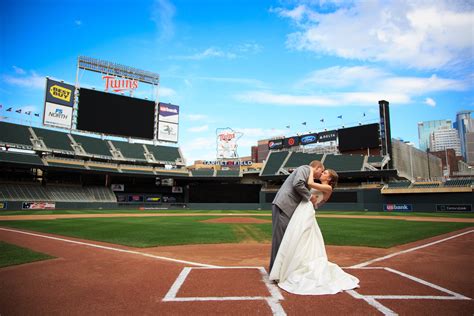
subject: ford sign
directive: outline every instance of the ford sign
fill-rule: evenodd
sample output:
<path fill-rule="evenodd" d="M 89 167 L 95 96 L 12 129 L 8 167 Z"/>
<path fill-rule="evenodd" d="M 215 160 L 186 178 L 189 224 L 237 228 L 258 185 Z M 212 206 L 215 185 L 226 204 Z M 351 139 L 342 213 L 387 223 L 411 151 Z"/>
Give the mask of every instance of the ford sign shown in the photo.
<path fill-rule="evenodd" d="M 305 136 L 301 138 L 301 142 L 302 144 L 306 144 L 311 143 L 316 141 L 316 137 L 313 135 L 308 135 L 310 136 Z"/>

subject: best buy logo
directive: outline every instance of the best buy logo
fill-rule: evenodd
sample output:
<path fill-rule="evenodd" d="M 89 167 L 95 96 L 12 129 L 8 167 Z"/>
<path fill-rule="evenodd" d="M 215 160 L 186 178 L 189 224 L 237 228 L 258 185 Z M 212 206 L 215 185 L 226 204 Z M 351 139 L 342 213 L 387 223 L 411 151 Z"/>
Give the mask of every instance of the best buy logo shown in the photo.
<path fill-rule="evenodd" d="M 60 99 L 67 102 L 70 102 L 71 98 L 72 91 L 71 90 L 57 85 L 52 85 L 54 86 L 51 86 L 49 91 L 52 96 L 56 98 Z"/>

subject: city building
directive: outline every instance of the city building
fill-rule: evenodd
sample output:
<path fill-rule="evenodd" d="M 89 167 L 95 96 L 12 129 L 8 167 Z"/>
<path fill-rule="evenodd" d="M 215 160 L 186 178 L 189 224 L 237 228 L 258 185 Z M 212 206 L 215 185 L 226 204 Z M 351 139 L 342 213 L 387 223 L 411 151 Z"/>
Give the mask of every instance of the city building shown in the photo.
<path fill-rule="evenodd" d="M 472 111 L 459 111 L 456 116 L 456 121 L 454 124 L 454 128 L 456 128 L 460 139 L 461 151 L 462 155 L 466 162 L 474 163 L 474 147 L 471 141 L 471 147 L 468 146 L 467 135 L 469 133 L 474 133 L 474 120 L 471 116 Z M 471 157 L 471 160 L 468 158 Z"/>
<path fill-rule="evenodd" d="M 461 147 L 460 142 L 459 135 L 456 129 L 444 126 L 434 131 L 430 134 L 430 143 L 429 147 L 431 152 L 442 151 L 448 149 L 454 149 L 456 156 L 461 156 Z"/>
<path fill-rule="evenodd" d="M 419 147 L 420 150 L 425 151 L 430 148 L 430 134 L 434 131 L 441 127 L 445 126 L 446 127 L 451 128 L 452 124 L 451 120 L 432 120 L 434 121 L 429 121 L 419 122 L 418 125 Z"/>

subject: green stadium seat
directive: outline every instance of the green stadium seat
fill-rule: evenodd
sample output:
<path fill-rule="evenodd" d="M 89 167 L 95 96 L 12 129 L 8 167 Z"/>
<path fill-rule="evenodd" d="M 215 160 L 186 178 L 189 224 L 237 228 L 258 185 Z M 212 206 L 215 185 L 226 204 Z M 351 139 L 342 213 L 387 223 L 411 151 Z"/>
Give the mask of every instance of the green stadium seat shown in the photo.
<path fill-rule="evenodd" d="M 154 157 L 156 161 L 171 162 L 175 163 L 177 159 L 182 159 L 178 148 L 174 147 L 164 146 L 160 146 L 146 145 L 146 146 L 148 150 Z"/>
<path fill-rule="evenodd" d="M 262 171 L 261 176 L 263 176 L 276 175 L 289 153 L 290 152 L 284 151 L 280 152 L 270 152 L 269 157 L 268 155 L 267 161 Z"/>
<path fill-rule="evenodd" d="M 44 165 L 42 160 L 35 154 L 29 154 L 19 153 L 8 151 L 0 151 L 0 162 L 10 163 L 23 164 L 34 165 L 38 165 L 42 166 Z"/>
<path fill-rule="evenodd" d="M 323 157 L 323 154 L 306 153 L 298 152 L 292 152 L 284 167 L 285 168 L 296 168 L 303 165 L 308 165 L 311 161 L 315 160 L 319 160 L 321 161 Z"/>
<path fill-rule="evenodd" d="M 326 169 L 333 169 L 337 172 L 346 171 L 361 171 L 363 167 L 365 156 L 361 155 L 334 155 L 326 155 L 323 162 Z"/>
<path fill-rule="evenodd" d="M 0 144 L 18 145 L 22 147 L 33 148 L 31 140 L 32 136 L 27 126 L 16 124 L 9 123 L 5 122 L 0 122 Z"/>
<path fill-rule="evenodd" d="M 135 160 L 142 161 L 146 161 L 144 154 L 144 149 L 142 144 L 132 143 L 123 142 L 115 141 L 111 141 L 115 148 L 117 148 L 122 154 L 125 158 Z"/>
<path fill-rule="evenodd" d="M 82 136 L 83 135 L 72 134 L 73 137 L 76 142 L 81 145 L 84 150 L 88 153 L 92 155 L 101 156 L 112 157 L 112 155 L 108 146 L 105 140 L 102 140 L 97 138 Z"/>
<path fill-rule="evenodd" d="M 37 128 L 33 127 L 33 130 L 37 137 L 42 139 L 46 146 L 50 149 L 54 151 L 58 150 L 63 151 L 74 152 L 74 151 L 67 133 L 63 132 Z"/>

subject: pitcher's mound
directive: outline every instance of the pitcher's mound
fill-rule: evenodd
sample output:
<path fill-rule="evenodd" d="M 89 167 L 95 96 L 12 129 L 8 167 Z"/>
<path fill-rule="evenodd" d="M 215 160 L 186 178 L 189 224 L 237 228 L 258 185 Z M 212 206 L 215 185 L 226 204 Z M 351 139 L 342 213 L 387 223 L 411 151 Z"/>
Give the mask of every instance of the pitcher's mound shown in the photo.
<path fill-rule="evenodd" d="M 271 223 L 271 220 L 260 219 L 249 217 L 222 217 L 220 218 L 205 220 L 201 222 L 212 223 Z"/>

